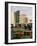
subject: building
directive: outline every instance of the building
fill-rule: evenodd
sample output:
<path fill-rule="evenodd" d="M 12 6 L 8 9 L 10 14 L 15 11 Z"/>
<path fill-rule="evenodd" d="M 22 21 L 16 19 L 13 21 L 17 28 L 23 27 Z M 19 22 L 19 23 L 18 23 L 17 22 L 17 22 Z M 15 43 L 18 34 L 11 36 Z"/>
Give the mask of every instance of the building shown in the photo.
<path fill-rule="evenodd" d="M 12 13 L 12 19 L 11 17 L 12 21 L 12 23 L 15 27 L 15 24 L 26 24 L 27 26 L 28 23 L 32 23 L 32 20 L 30 18 L 29 19 L 27 15 L 23 14 L 20 15 L 20 11 L 17 11 Z"/>
<path fill-rule="evenodd" d="M 15 23 L 18 24 L 19 22 L 20 11 L 15 11 L 17 12 L 14 12 Z"/>
<path fill-rule="evenodd" d="M 19 23 L 22 24 L 27 24 L 28 23 L 28 19 L 26 15 L 22 14 L 23 15 L 20 15 L 19 19 Z"/>
<path fill-rule="evenodd" d="M 25 24 L 27 27 L 27 24 L 32 23 L 32 20 L 31 19 L 26 16 L 28 15 L 23 14 L 21 16 L 20 14 L 19 20 L 19 24 L 21 24 L 22 28 Z"/>

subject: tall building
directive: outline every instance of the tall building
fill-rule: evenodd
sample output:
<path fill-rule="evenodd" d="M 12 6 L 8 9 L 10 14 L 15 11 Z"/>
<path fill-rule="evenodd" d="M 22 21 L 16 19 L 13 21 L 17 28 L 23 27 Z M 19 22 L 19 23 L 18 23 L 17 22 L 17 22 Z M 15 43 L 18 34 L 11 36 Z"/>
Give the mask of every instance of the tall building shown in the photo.
<path fill-rule="evenodd" d="M 11 13 L 11 25 L 12 23 L 14 27 L 15 25 L 15 20 L 14 15 L 15 17 L 14 12 L 13 10 Z"/>
<path fill-rule="evenodd" d="M 14 14 L 15 19 L 15 23 L 17 23 L 18 25 L 19 21 L 20 11 L 16 11 Z"/>

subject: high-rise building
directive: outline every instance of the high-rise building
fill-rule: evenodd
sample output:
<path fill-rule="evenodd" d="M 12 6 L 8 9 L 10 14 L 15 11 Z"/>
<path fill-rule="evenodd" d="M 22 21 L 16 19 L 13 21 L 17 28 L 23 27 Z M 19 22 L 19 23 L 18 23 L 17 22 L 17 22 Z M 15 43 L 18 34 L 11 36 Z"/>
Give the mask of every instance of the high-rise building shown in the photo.
<path fill-rule="evenodd" d="M 16 11 L 14 14 L 15 19 L 15 23 L 17 23 L 18 25 L 19 21 L 20 11 Z"/>

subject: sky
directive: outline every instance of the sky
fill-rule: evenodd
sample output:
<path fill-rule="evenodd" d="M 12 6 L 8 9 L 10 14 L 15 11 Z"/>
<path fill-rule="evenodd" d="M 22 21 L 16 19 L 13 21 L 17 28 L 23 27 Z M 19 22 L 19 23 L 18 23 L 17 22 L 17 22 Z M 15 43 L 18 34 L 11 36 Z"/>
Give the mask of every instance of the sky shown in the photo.
<path fill-rule="evenodd" d="M 14 12 L 19 10 L 20 11 L 20 15 L 23 14 L 27 15 L 31 20 L 32 18 L 32 7 L 28 7 L 22 6 L 24 7 L 20 6 L 11 6 L 11 10 L 14 11 Z"/>

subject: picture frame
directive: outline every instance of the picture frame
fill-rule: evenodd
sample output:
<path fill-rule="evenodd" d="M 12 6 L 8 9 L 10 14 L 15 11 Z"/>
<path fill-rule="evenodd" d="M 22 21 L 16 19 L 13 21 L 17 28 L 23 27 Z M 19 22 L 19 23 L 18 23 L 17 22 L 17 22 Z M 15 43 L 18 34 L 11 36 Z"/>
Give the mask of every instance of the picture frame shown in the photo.
<path fill-rule="evenodd" d="M 24 2 L 5 2 L 5 44 L 36 43 L 36 3 L 24 3 Z M 20 15 L 21 17 L 20 18 L 21 18 L 21 20 L 19 19 L 19 16 L 15 16 L 16 18 L 13 17 L 12 15 L 15 15 L 13 14 L 13 10 L 15 13 L 18 13 L 18 14 L 16 14 L 16 15 Z M 22 13 L 25 14 L 25 16 L 27 15 L 29 15 L 30 19 L 26 19 L 26 20 L 24 20 L 26 17 L 23 17 L 24 15 L 22 15 Z M 30 22 L 32 23 L 32 26 L 29 27 L 28 25 L 30 24 Z M 21 31 L 15 31 L 19 29 L 22 30 L 22 32 Z M 19 14 L 19 11 L 20 11 L 20 14 Z M 24 25 L 27 25 L 27 26 L 24 26 Z M 14 33 L 13 33 L 13 30 L 14 30 Z M 26 30 L 26 31 L 23 31 L 23 30 Z M 29 36 L 29 34 L 32 34 Z M 15 32 L 17 32 L 17 33 L 15 33 Z M 25 37 L 25 35 L 27 36 Z M 20 10 L 20 9 L 22 9 Z M 26 20 L 28 20 L 26 21 Z M 27 21 L 29 21 L 27 22 Z M 28 23 L 26 24 L 26 23 Z M 22 29 L 22 28 L 24 28 Z M 12 33 L 11 32 L 12 31 Z M 29 32 L 27 33 L 27 32 Z M 32 32 L 30 33 L 30 32 Z M 16 35 L 16 34 L 18 34 Z M 26 34 L 28 34 L 26 35 Z M 21 15 L 20 15 L 21 14 Z M 32 16 L 31 16 L 32 15 Z M 11 18 L 10 18 L 11 17 Z M 16 19 L 17 18 L 17 19 Z M 16 19 L 16 20 L 15 19 Z M 19 20 L 20 20 L 20 21 Z M 25 22 L 24 21 L 25 21 Z M 19 24 L 20 23 L 20 24 Z M 14 25 L 14 26 L 13 25 Z M 26 27 L 27 27 L 27 28 Z M 21 33 L 20 33 L 21 32 Z M 14 35 L 13 35 L 14 34 Z M 20 35 L 21 35 L 21 36 Z M 27 35 L 28 35 L 28 36 Z M 18 36 L 18 37 L 17 37 Z M 28 36 L 29 36 L 29 37 Z"/>

